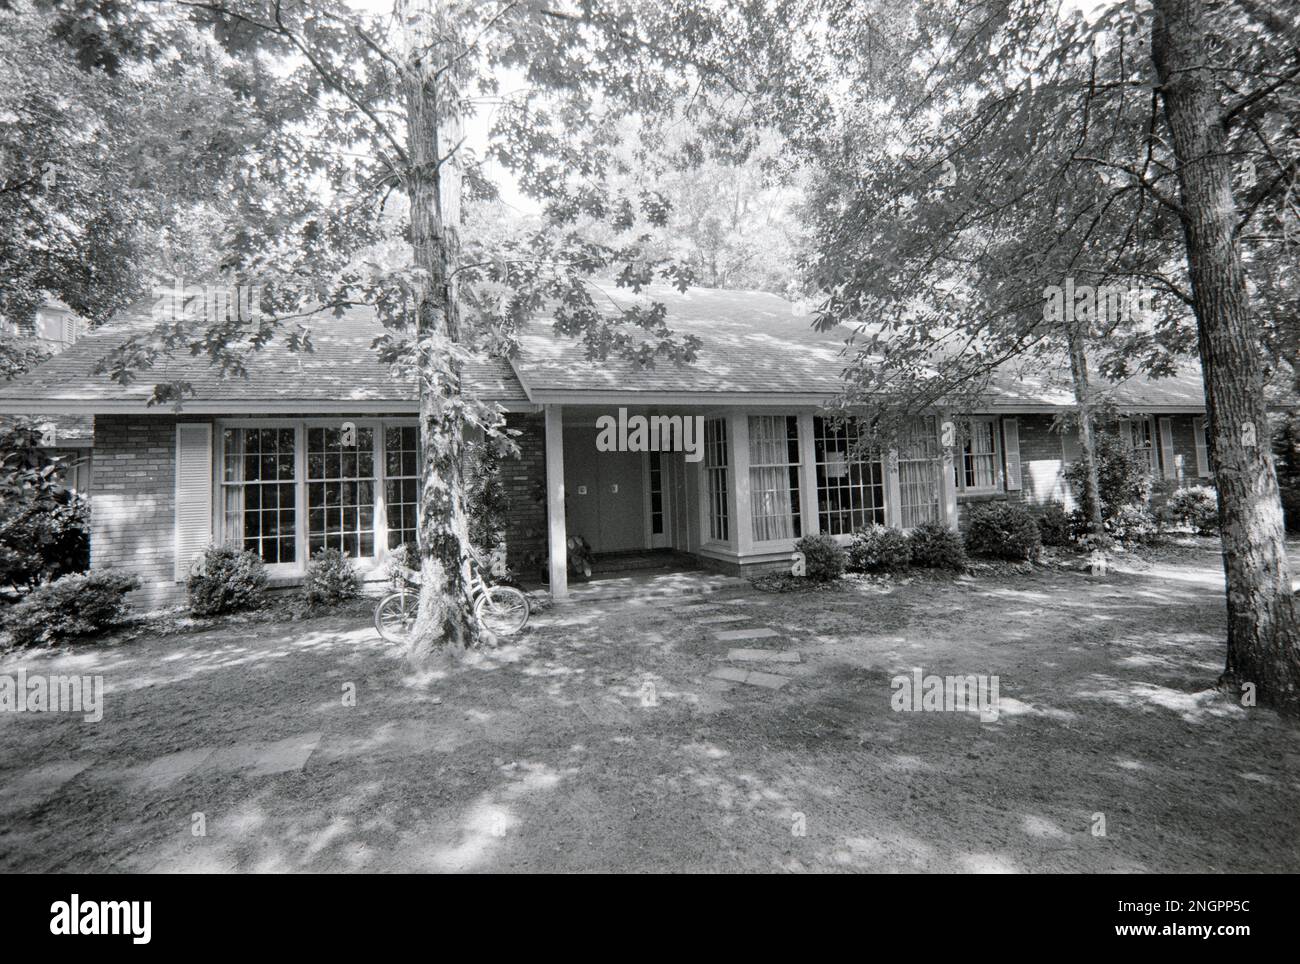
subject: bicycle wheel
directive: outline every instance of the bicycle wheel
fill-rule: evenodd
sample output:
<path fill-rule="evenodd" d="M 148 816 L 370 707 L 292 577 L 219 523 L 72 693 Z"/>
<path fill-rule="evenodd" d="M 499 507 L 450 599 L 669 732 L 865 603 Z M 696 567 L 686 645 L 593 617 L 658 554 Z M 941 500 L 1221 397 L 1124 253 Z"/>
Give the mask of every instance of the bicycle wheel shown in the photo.
<path fill-rule="evenodd" d="M 479 623 L 497 636 L 508 636 L 519 632 L 525 625 L 529 617 L 530 609 L 527 596 L 519 590 L 508 586 L 492 586 L 476 600 L 474 612 Z"/>
<path fill-rule="evenodd" d="M 385 596 L 376 606 L 374 621 L 376 630 L 383 639 L 395 643 L 407 643 L 415 621 L 418 609 L 418 597 L 414 592 L 398 591 Z"/>

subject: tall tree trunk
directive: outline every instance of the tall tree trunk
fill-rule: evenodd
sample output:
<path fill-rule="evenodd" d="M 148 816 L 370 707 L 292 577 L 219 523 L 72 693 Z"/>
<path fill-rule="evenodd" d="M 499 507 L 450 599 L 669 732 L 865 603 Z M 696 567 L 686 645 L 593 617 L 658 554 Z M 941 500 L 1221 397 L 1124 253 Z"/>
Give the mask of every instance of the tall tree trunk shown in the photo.
<path fill-rule="evenodd" d="M 1105 550 L 1104 527 L 1096 452 L 1091 390 L 1085 341 L 1084 323 L 1067 322 L 1067 338 L 1073 387 L 1079 415 L 1080 444 L 1085 471 L 1085 488 L 1084 499 L 1091 532 L 1099 544 L 1094 548 Z"/>
<path fill-rule="evenodd" d="M 397 10 L 408 36 L 404 80 L 409 166 L 405 173 L 409 200 L 414 264 L 420 273 L 417 300 L 420 441 L 422 449 L 419 543 L 422 584 L 411 655 L 425 657 L 440 640 L 455 652 L 474 642 L 476 632 L 469 593 L 467 498 L 463 464 L 464 422 L 460 399 L 460 370 L 447 348 L 461 340 L 454 273 L 459 251 L 458 229 L 461 182 L 457 162 L 448 159 L 458 145 L 461 117 L 454 84 L 455 70 L 445 68 L 457 54 L 454 25 L 436 0 L 400 0 Z"/>
<path fill-rule="evenodd" d="M 1154 0 L 1152 48 L 1177 167 L 1184 230 L 1212 437 L 1211 448 L 1217 485 L 1227 587 L 1228 647 L 1222 683 L 1235 687 L 1253 683 L 1260 700 L 1283 708 L 1300 709 L 1300 659 L 1290 567 L 1286 556 L 1279 493 L 1268 442 L 1269 435 L 1258 335 L 1250 310 L 1246 279 L 1233 231 L 1239 216 L 1232 190 L 1226 132 L 1212 79 L 1203 0 Z"/>

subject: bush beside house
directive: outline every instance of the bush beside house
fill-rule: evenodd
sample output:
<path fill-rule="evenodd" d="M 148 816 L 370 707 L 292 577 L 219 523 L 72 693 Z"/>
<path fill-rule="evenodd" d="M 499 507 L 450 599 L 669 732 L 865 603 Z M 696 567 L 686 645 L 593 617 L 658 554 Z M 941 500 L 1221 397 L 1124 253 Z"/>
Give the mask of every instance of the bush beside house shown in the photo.
<path fill-rule="evenodd" d="M 807 578 L 817 582 L 829 582 L 839 578 L 844 573 L 848 557 L 844 549 L 829 535 L 823 533 L 816 535 L 803 537 L 796 542 L 795 549 L 804 555 Z"/>
<path fill-rule="evenodd" d="M 304 596 L 308 606 L 333 606 L 358 596 L 361 588 L 361 578 L 351 560 L 337 549 L 330 548 L 313 552 L 306 568 L 304 583 Z"/>
<path fill-rule="evenodd" d="M 138 577 L 109 570 L 102 570 L 84 574 L 69 574 L 37 588 L 3 614 L 3 626 L 16 645 L 25 646 L 59 642 L 91 636 L 127 622 L 129 611 L 125 596 L 140 585 Z"/>
<path fill-rule="evenodd" d="M 1029 508 L 1019 503 L 994 502 L 975 507 L 972 511 L 965 536 L 965 549 L 972 555 L 1014 560 L 1029 560 L 1037 556 L 1043 543 L 1039 523 Z"/>
<path fill-rule="evenodd" d="M 912 562 L 911 550 L 906 534 L 896 528 L 876 524 L 856 531 L 848 550 L 848 566 L 851 570 L 861 572 L 897 572 L 906 569 Z"/>
<path fill-rule="evenodd" d="M 964 569 L 967 564 L 966 554 L 959 534 L 941 523 L 925 523 L 912 529 L 908 536 L 908 542 L 911 555 L 912 564 L 919 567 L 958 570 Z"/>
<path fill-rule="evenodd" d="M 246 609 L 259 608 L 264 601 L 267 582 L 266 566 L 256 554 L 231 546 L 214 546 L 208 548 L 196 563 L 186 582 L 191 612 L 199 616 L 209 616 Z"/>

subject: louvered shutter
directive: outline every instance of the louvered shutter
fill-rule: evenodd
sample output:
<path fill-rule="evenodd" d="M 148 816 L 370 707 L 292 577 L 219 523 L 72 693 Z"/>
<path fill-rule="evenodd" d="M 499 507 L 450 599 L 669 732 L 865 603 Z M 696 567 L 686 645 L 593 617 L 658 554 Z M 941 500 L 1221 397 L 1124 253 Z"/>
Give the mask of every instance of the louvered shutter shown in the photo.
<path fill-rule="evenodd" d="M 1195 445 L 1197 472 L 1198 477 L 1208 477 L 1210 473 L 1206 434 L 1205 429 L 1205 418 L 1196 416 L 1193 420 L 1193 429 Z"/>
<path fill-rule="evenodd" d="M 1011 491 L 1021 489 L 1021 465 L 1019 443 L 1018 422 L 1017 418 L 1003 418 L 1002 422 L 1006 471 L 1006 490 Z"/>
<path fill-rule="evenodd" d="M 179 423 L 176 429 L 175 544 L 174 574 L 178 581 L 186 578 L 193 561 L 212 540 L 212 426 L 204 423 Z"/>

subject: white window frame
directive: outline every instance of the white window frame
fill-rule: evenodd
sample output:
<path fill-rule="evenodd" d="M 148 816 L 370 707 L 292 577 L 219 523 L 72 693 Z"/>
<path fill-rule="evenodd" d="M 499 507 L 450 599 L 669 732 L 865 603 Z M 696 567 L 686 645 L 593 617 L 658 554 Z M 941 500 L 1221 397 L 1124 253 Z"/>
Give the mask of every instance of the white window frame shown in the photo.
<path fill-rule="evenodd" d="M 747 447 L 745 470 L 749 499 L 743 523 L 748 529 L 748 546 L 765 552 L 770 547 L 792 545 L 807 532 L 808 499 L 803 489 L 803 474 L 804 460 L 803 445 L 804 435 L 798 413 L 788 412 L 743 412 L 746 428 L 744 441 Z M 754 529 L 756 504 L 753 486 L 753 474 L 755 469 L 783 469 L 787 478 L 791 475 L 790 469 L 794 470 L 791 491 L 798 503 L 798 526 L 796 532 L 794 507 L 789 506 L 788 518 L 791 535 L 768 539 L 759 539 Z M 765 418 L 779 419 L 786 433 L 782 437 L 785 448 L 789 447 L 788 423 L 791 418 L 795 420 L 795 441 L 797 453 L 796 461 L 790 462 L 755 463 L 750 456 L 750 419 Z"/>
<path fill-rule="evenodd" d="M 855 466 L 864 474 L 870 472 L 869 466 L 875 464 L 880 480 L 878 484 L 866 483 L 855 485 L 850 481 L 841 485 L 831 486 L 828 472 L 825 488 L 818 481 L 817 472 L 826 470 L 831 463 L 816 456 L 816 445 L 829 438 L 817 430 L 818 421 L 822 423 L 823 431 L 838 422 L 833 416 L 817 414 L 811 417 L 813 484 L 816 520 L 819 532 L 830 532 L 823 525 L 822 515 L 841 514 L 847 511 L 850 525 L 847 533 L 829 533 L 838 540 L 849 540 L 860 527 L 853 524 L 855 513 L 878 513 L 880 524 L 889 524 L 890 479 L 887 453 L 878 451 L 875 459 L 853 458 L 853 437 L 857 437 L 860 447 L 862 435 L 860 424 L 852 416 L 840 423 L 850 450 L 844 453 L 844 466 L 850 480 Z M 823 487 L 828 492 L 833 488 L 849 492 L 849 510 L 832 510 L 823 506 Z M 879 488 L 879 508 L 857 507 L 854 502 L 855 493 L 864 493 Z"/>
<path fill-rule="evenodd" d="M 1126 416 L 1120 420 L 1121 430 L 1121 437 L 1126 447 L 1132 450 L 1146 452 L 1147 474 L 1153 479 L 1161 477 L 1160 464 L 1160 457 L 1157 438 L 1157 427 L 1153 416 L 1147 415 Z M 1139 424 L 1145 424 L 1149 443 L 1143 446 L 1136 445 Z"/>
<path fill-rule="evenodd" d="M 301 576 L 308 562 L 307 433 L 308 428 L 337 427 L 344 422 L 352 422 L 358 429 L 368 427 L 373 430 L 374 488 L 374 550 L 372 555 L 354 558 L 353 562 L 363 574 L 381 571 L 389 555 L 386 504 L 386 473 L 384 431 L 385 427 L 418 426 L 418 419 L 409 417 L 378 418 L 339 416 L 295 419 L 271 418 L 240 418 L 215 420 L 213 435 L 213 473 L 214 477 L 213 532 L 218 542 L 225 543 L 224 434 L 227 429 L 249 428 L 270 429 L 292 428 L 295 432 L 294 453 L 295 475 L 295 562 L 267 564 L 268 572 L 274 576 Z"/>
<path fill-rule="evenodd" d="M 998 494 L 1004 491 L 1004 476 L 1001 434 L 998 416 L 961 416 L 958 422 L 959 432 L 954 461 L 954 478 L 957 493 L 965 495 Z M 964 446 L 974 437 L 969 428 L 977 423 L 988 424 L 993 447 L 991 453 L 972 453 L 970 457 L 992 458 L 993 482 L 988 486 L 966 485 L 966 460 L 968 456 Z"/>

